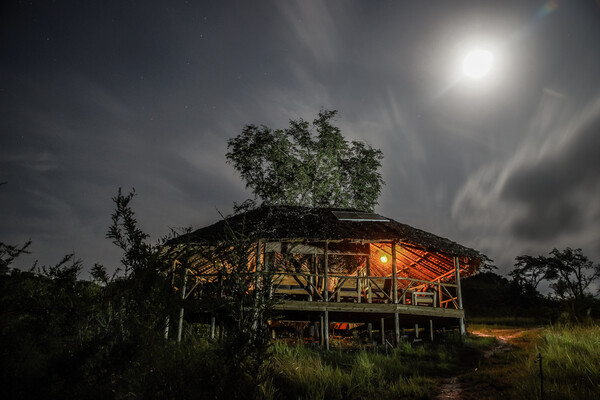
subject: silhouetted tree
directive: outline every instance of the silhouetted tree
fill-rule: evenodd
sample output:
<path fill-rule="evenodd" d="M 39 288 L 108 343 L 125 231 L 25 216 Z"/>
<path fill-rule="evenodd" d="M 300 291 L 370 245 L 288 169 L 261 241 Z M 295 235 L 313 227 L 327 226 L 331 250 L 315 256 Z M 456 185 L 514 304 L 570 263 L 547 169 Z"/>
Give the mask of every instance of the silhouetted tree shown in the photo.
<path fill-rule="evenodd" d="M 240 135 L 228 141 L 227 161 L 232 164 L 255 195 L 268 204 L 281 205 L 299 205 L 313 207 L 350 207 L 362 210 L 372 210 L 377 203 L 383 183 L 379 170 L 383 156 L 381 151 L 361 142 L 353 141 L 349 144 L 337 127 L 332 124 L 337 111 L 321 111 L 316 119 L 310 124 L 302 119 L 291 120 L 289 128 L 273 130 L 265 126 L 247 125 Z"/>
<path fill-rule="evenodd" d="M 553 297 L 561 301 L 565 306 L 572 320 L 576 322 L 582 322 L 591 313 L 591 308 L 595 301 L 590 289 L 600 276 L 600 265 L 596 265 L 583 254 L 581 249 L 573 249 L 568 247 L 562 251 L 555 248 L 550 252 L 550 256 L 541 256 L 535 257 L 524 255 L 516 258 L 517 262 L 515 268 L 511 273 L 513 280 L 518 282 L 522 290 L 537 293 L 537 288 L 540 282 L 547 281 L 552 291 Z"/>

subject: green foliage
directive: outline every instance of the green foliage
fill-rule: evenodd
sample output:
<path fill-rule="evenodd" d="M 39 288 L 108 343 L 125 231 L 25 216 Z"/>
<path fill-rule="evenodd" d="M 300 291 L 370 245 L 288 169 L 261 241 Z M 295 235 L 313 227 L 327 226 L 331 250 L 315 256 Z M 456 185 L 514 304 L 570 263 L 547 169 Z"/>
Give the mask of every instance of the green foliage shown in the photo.
<path fill-rule="evenodd" d="M 256 384 L 263 370 L 264 363 L 269 356 L 270 344 L 269 328 L 267 322 L 271 317 L 272 309 L 275 302 L 271 294 L 271 283 L 273 279 L 273 271 L 263 268 L 258 271 L 254 271 L 254 264 L 250 262 L 258 252 L 256 242 L 248 237 L 243 232 L 235 232 L 227 225 L 226 236 L 218 245 L 208 248 L 197 248 L 204 259 L 209 261 L 215 268 L 219 276 L 218 285 L 207 281 L 197 292 L 202 294 L 196 298 L 206 304 L 215 296 L 220 300 L 215 303 L 223 322 L 226 334 L 220 346 L 221 355 L 228 363 L 228 378 L 232 386 L 237 388 L 250 385 L 243 390 L 248 397 L 256 394 Z"/>
<path fill-rule="evenodd" d="M 115 199 L 115 209 L 107 237 L 123 250 L 122 265 L 124 269 L 110 276 L 102 265 L 97 264 L 91 269 L 92 281 L 80 280 L 82 262 L 70 253 L 55 265 L 36 267 L 27 272 L 10 268 L 14 259 L 25 252 L 28 244 L 21 246 L 0 245 L 0 288 L 3 294 L 0 298 L 0 380 L 5 398 L 88 398 L 92 399 L 123 398 L 176 399 L 183 398 L 272 398 L 274 393 L 263 367 L 269 348 L 266 321 L 271 301 L 265 290 L 249 297 L 248 290 L 255 280 L 247 274 L 250 241 L 242 233 L 230 232 L 231 239 L 211 251 L 212 262 L 234 266 L 235 273 L 225 279 L 223 288 L 228 294 L 225 304 L 227 333 L 222 343 L 209 343 L 198 335 L 190 336 L 179 345 L 164 338 L 166 319 L 181 308 L 180 296 L 176 296 L 171 285 L 173 261 L 176 255 L 185 264 L 192 252 L 188 243 L 174 249 L 164 245 L 166 239 L 154 245 L 147 243 L 148 237 L 138 226 L 131 204 L 135 193 L 123 194 L 120 189 Z"/>
<path fill-rule="evenodd" d="M 227 160 L 232 164 L 255 195 L 268 204 L 279 205 L 297 205 L 313 207 L 348 207 L 363 210 L 372 210 L 377 203 L 383 183 L 379 170 L 383 156 L 382 152 L 364 143 L 355 141 L 348 143 L 339 130 L 332 123 L 337 111 L 326 111 L 322 110 L 311 125 L 303 119 L 291 120 L 289 128 L 273 130 L 265 126 L 247 125 L 240 135 L 228 141 Z"/>
<path fill-rule="evenodd" d="M 31 245 L 31 241 L 29 241 L 24 244 L 25 245 L 19 246 L 10 245 L 0 242 L 0 274 L 4 275 L 9 272 L 9 268 L 13 261 L 22 254 L 28 254 L 27 248 Z"/>
<path fill-rule="evenodd" d="M 563 305 L 571 320 L 575 322 L 582 322 L 589 319 L 595 306 L 597 307 L 597 302 L 590 290 L 600 277 L 600 265 L 596 265 L 583 254 L 581 249 L 573 249 L 568 247 L 562 251 L 555 248 L 550 252 L 550 256 L 543 256 L 533 257 L 525 255 L 516 258 L 517 262 L 511 274 L 513 278 L 513 283 L 523 295 L 530 297 L 540 297 L 536 287 L 542 281 L 548 282 L 554 298 L 559 300 Z"/>

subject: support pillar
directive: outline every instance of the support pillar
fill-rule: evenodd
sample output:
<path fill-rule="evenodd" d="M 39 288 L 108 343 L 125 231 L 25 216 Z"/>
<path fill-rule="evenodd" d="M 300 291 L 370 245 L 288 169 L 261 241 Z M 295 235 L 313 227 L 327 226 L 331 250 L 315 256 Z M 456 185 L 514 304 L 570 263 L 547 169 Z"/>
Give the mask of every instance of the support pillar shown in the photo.
<path fill-rule="evenodd" d="M 458 257 L 454 257 L 454 262 L 456 279 L 457 291 L 457 297 L 459 309 L 463 310 L 462 292 L 461 288 L 460 275 L 460 263 Z M 460 335 L 462 336 L 466 334 L 466 331 L 464 318 L 459 318 L 459 323 Z"/>
<path fill-rule="evenodd" d="M 371 268 L 370 255 L 369 255 L 366 262 L 367 285 L 367 301 L 368 303 L 372 303 L 372 298 L 371 281 L 370 276 L 371 278 Z M 371 245 L 369 243 L 369 249 Z"/>
<path fill-rule="evenodd" d="M 324 337 L 325 349 L 329 351 L 329 319 L 327 307 L 327 304 L 329 300 L 328 281 L 328 241 L 325 242 L 324 255 L 324 297 L 326 304 L 324 315 Z"/>
<path fill-rule="evenodd" d="M 429 327 L 430 341 L 433 342 L 434 338 L 433 324 L 433 320 L 430 319 L 429 322 Z"/>
<path fill-rule="evenodd" d="M 169 336 L 170 320 L 170 316 L 168 314 L 165 319 L 164 335 L 164 339 L 167 340 L 168 340 Z"/>
<path fill-rule="evenodd" d="M 178 331 L 177 342 L 179 343 L 181 342 L 183 325 L 184 312 L 183 301 L 184 301 L 186 296 L 187 278 L 187 268 L 185 267 L 184 266 L 183 286 L 182 284 L 181 295 L 181 302 L 182 302 L 180 310 L 179 321 Z"/>
<path fill-rule="evenodd" d="M 394 241 L 392 244 L 392 264 L 393 286 L 392 284 L 393 290 L 393 302 L 397 308 L 398 300 L 397 274 L 397 265 L 396 248 L 396 244 Z M 400 343 L 400 338 L 399 315 L 397 309 L 394 314 L 395 344 L 397 347 Z"/>
<path fill-rule="evenodd" d="M 319 338 L 320 345 L 324 347 L 325 344 L 324 339 L 324 317 L 322 314 L 320 317 L 319 329 L 320 327 L 320 340 Z"/>
<path fill-rule="evenodd" d="M 215 336 L 216 321 L 216 317 L 213 315 L 211 318 L 211 323 L 210 336 L 211 340 L 214 340 Z"/>
<path fill-rule="evenodd" d="M 419 327 L 418 323 L 416 324 L 415 325 L 415 339 L 419 339 Z"/>
<path fill-rule="evenodd" d="M 380 329 L 381 337 L 381 344 L 384 345 L 385 345 L 385 325 L 384 318 L 381 318 L 381 325 Z"/>

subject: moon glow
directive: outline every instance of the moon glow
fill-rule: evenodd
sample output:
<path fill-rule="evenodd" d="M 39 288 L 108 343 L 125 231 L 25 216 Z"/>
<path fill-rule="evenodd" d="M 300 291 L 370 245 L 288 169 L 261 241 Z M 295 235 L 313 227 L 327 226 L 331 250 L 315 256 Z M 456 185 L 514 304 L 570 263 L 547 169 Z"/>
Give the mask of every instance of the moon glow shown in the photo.
<path fill-rule="evenodd" d="M 473 50 L 467 54 L 463 61 L 462 67 L 464 75 L 470 78 L 480 78 L 488 74 L 492 68 L 493 60 L 493 55 L 490 51 L 484 50 Z"/>

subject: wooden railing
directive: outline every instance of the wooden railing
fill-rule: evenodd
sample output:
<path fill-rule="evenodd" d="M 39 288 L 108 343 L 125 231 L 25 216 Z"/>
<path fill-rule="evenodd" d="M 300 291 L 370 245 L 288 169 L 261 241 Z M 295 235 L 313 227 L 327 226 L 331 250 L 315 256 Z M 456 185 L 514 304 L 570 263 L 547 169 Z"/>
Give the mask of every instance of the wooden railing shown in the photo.
<path fill-rule="evenodd" d="M 394 303 L 393 282 L 392 277 L 358 275 L 328 274 L 327 297 L 325 293 L 325 275 L 303 272 L 277 271 L 272 274 L 272 293 L 274 297 L 312 301 L 371 303 Z M 397 277 L 397 301 L 400 304 L 460 309 L 456 294 L 457 284 L 440 282 L 443 276 L 434 281 L 403 277 Z M 192 276 L 204 282 L 219 285 L 222 275 L 217 273 L 209 273 L 195 274 L 191 273 Z M 254 273 L 247 274 L 256 277 Z M 196 282 L 195 287 L 200 283 Z"/>
<path fill-rule="evenodd" d="M 286 271 L 274 273 L 273 282 L 273 292 L 275 296 L 286 296 L 311 301 L 382 303 L 394 303 L 393 286 L 393 277 L 356 275 L 328 274 L 328 296 L 325 300 L 324 275 L 311 273 Z M 430 306 L 446 308 L 451 307 L 459 309 L 456 295 L 457 285 L 450 283 L 444 283 L 439 280 L 430 281 L 413 278 L 397 277 L 397 302 L 402 304 Z"/>

